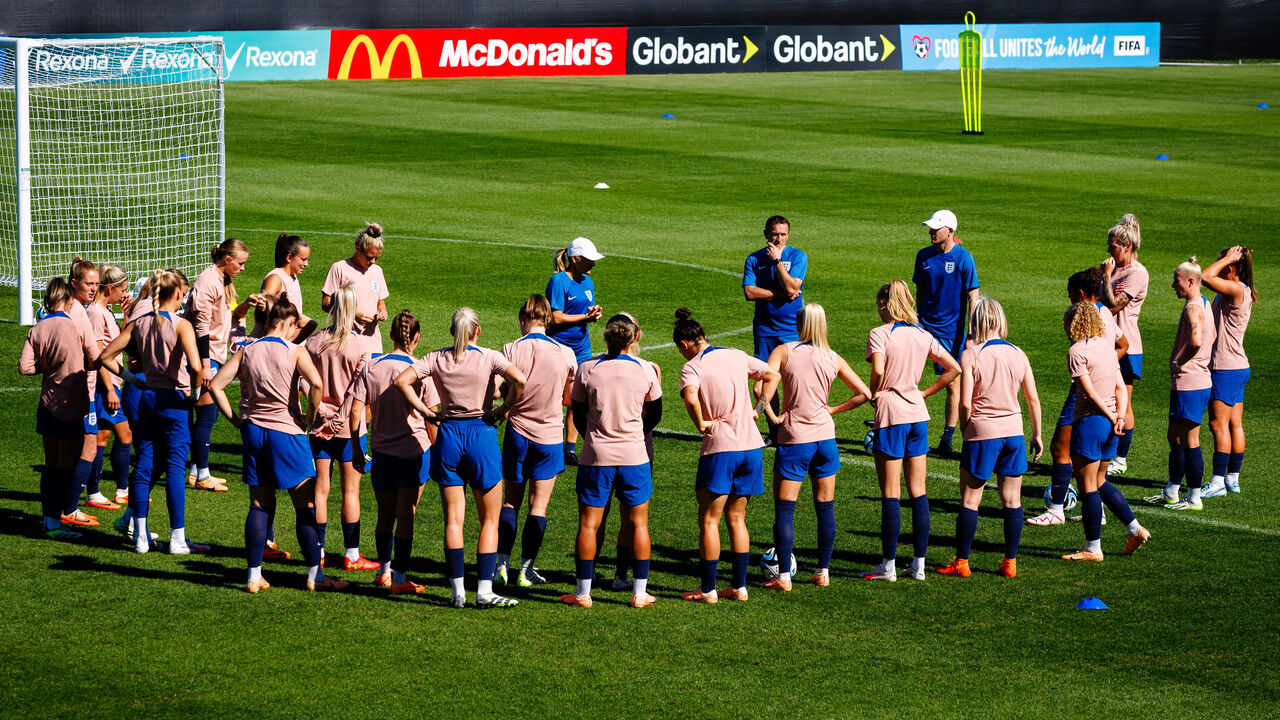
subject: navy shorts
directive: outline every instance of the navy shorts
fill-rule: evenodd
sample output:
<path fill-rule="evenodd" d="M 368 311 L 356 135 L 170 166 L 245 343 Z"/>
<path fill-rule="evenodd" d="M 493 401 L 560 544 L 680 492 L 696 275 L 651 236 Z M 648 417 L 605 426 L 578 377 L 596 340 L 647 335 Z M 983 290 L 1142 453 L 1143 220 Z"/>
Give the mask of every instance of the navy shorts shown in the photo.
<path fill-rule="evenodd" d="M 311 435 L 309 439 L 311 455 L 315 459 L 337 460 L 343 462 L 351 462 L 353 458 L 352 449 L 353 445 L 351 438 L 342 438 L 336 437 L 325 440 Z"/>
<path fill-rule="evenodd" d="M 1126 385 L 1133 385 L 1135 379 L 1141 379 L 1142 375 L 1143 354 L 1127 354 L 1119 359 L 1119 364 L 1123 380 Z"/>
<path fill-rule="evenodd" d="M 79 438 L 87 434 L 96 434 L 96 427 L 90 432 L 90 419 L 96 420 L 93 412 L 79 420 L 62 420 L 53 415 L 43 404 L 38 404 L 36 415 L 36 433 L 43 436 L 50 436 L 61 439 L 74 438 Z"/>
<path fill-rule="evenodd" d="M 1114 432 L 1114 427 L 1104 415 L 1086 415 L 1073 423 L 1070 449 L 1071 453 L 1080 455 L 1091 461 L 1110 460 L 1116 456 L 1118 437 Z"/>
<path fill-rule="evenodd" d="M 506 428 L 502 449 L 502 474 L 507 481 L 519 484 L 529 480 L 545 480 L 554 478 L 564 470 L 564 451 L 561 443 L 547 444 L 536 443 L 518 433 L 508 421 Z"/>
<path fill-rule="evenodd" d="M 958 329 L 951 331 L 946 337 L 927 329 L 937 342 L 959 363 L 964 346 L 964 339 L 960 334 Z M 935 375 L 942 375 L 945 369 L 940 365 L 934 362 L 933 367 Z"/>
<path fill-rule="evenodd" d="M 648 502 L 653 492 L 651 466 L 650 462 L 639 465 L 631 466 L 594 466 L 578 465 L 576 479 L 576 489 L 579 501 L 588 506 L 598 508 L 607 506 L 612 495 L 616 495 L 623 506 L 634 507 Z"/>
<path fill-rule="evenodd" d="M 774 473 L 784 479 L 802 482 L 806 475 L 815 479 L 833 476 L 839 471 L 841 465 L 835 438 L 815 442 L 779 445 L 775 456 Z"/>
<path fill-rule="evenodd" d="M 876 429 L 874 451 L 893 459 L 926 455 L 929 450 L 927 421 L 921 421 L 914 423 L 904 423 Z"/>
<path fill-rule="evenodd" d="M 427 452 L 409 457 L 400 457 L 376 451 L 372 452 L 371 483 L 375 492 L 393 492 L 400 488 L 413 488 L 422 486 L 429 478 L 430 455 L 432 450 L 428 448 Z"/>
<path fill-rule="evenodd" d="M 758 449 L 741 451 L 728 451 L 701 456 L 699 460 L 696 477 L 696 488 L 707 490 L 718 495 L 758 495 L 764 493 L 762 450 Z"/>
<path fill-rule="evenodd" d="M 777 337 L 762 337 L 757 335 L 753 337 L 754 343 L 754 357 L 763 361 L 767 362 L 772 351 L 780 345 L 790 342 L 798 340 L 798 336 L 793 336 L 789 338 Z"/>
<path fill-rule="evenodd" d="M 1179 391 L 1171 389 L 1169 408 L 1169 421 L 1172 422 L 1184 420 L 1201 425 L 1210 399 L 1211 389 L 1206 388 L 1201 390 Z"/>
<path fill-rule="evenodd" d="M 436 442 L 430 455 L 430 477 L 442 486 L 453 486 L 468 485 L 474 489 L 487 490 L 502 481 L 501 454 L 495 428 L 480 418 L 444 420 L 440 422 Z"/>
<path fill-rule="evenodd" d="M 1003 477 L 1016 477 L 1025 474 L 1028 468 L 1025 438 L 1020 435 L 1011 437 L 972 441 L 964 441 L 961 453 L 961 467 L 973 477 L 984 481 L 989 480 L 993 473 Z"/>
<path fill-rule="evenodd" d="M 123 411 L 123 401 L 122 396 L 120 407 L 114 412 L 110 412 L 107 407 L 106 397 L 100 393 L 95 393 L 95 410 L 99 424 L 115 425 L 129 422 Z"/>
<path fill-rule="evenodd" d="M 1242 403 L 1244 398 L 1244 389 L 1250 377 L 1250 368 L 1211 371 L 1212 384 L 1210 401 L 1217 401 L 1229 406 L 1233 406 L 1238 403 Z"/>
<path fill-rule="evenodd" d="M 316 470 L 306 435 L 285 433 L 277 430 L 266 429 L 249 422 L 241 430 L 243 445 L 244 482 L 251 487 L 266 487 L 281 490 L 291 489 L 316 476 Z"/>
<path fill-rule="evenodd" d="M 1067 426 L 1072 424 L 1076 402 L 1076 387 L 1073 382 L 1065 399 L 1057 423 L 1057 427 Z"/>

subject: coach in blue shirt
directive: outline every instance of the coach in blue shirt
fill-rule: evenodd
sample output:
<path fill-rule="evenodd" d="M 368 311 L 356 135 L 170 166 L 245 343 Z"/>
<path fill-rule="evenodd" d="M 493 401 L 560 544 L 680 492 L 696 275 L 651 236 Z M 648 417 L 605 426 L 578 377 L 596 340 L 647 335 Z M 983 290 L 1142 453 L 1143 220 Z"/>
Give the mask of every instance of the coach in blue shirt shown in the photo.
<path fill-rule="evenodd" d="M 939 210 L 923 223 L 929 230 L 931 245 L 919 251 L 916 257 L 913 275 L 920 323 L 959 362 L 963 348 L 968 305 L 977 300 L 980 286 L 973 257 L 955 238 L 957 223 L 955 214 L 948 210 Z M 938 451 L 949 454 L 959 413 L 960 379 L 956 378 L 947 388 L 946 409 L 946 425 L 938 445 Z M 942 368 L 935 364 L 935 374 L 941 374 Z"/>
<path fill-rule="evenodd" d="M 789 222 L 784 216 L 776 215 L 766 220 L 764 234 L 767 245 L 746 258 L 742 282 L 745 300 L 755 303 L 753 323 L 754 357 L 767 362 L 770 354 L 779 344 L 799 340 L 796 324 L 796 314 L 803 306 L 802 290 L 807 266 L 807 257 L 804 252 L 789 246 Z M 776 440 L 776 427 L 770 426 L 770 441 Z M 778 398 L 775 394 L 774 403 L 777 408 Z"/>

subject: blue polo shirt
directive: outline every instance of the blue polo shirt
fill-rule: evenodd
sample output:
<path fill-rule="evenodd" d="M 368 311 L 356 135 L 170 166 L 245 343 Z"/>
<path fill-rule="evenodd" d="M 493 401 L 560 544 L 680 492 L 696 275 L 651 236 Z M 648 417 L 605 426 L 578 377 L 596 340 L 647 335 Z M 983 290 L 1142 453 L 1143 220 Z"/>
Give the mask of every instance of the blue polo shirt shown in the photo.
<path fill-rule="evenodd" d="M 802 294 L 789 302 L 777 276 L 776 269 L 766 247 L 751 254 L 746 258 L 742 286 L 756 286 L 775 293 L 773 300 L 756 300 L 753 322 L 753 334 L 758 338 L 775 338 L 787 341 L 798 340 L 795 316 L 804 304 Z M 804 252 L 787 245 L 782 251 L 781 263 L 790 275 L 803 282 L 807 268 L 807 257 Z"/>
<path fill-rule="evenodd" d="M 938 246 L 931 245 L 919 251 L 916 257 L 913 278 L 915 286 L 920 325 L 938 338 L 955 338 L 960 331 L 969 291 L 980 287 L 973 256 L 962 246 L 956 243 L 949 252 L 943 253 Z"/>
<path fill-rule="evenodd" d="M 552 309 L 571 315 L 583 315 L 594 303 L 594 284 L 590 275 L 583 274 L 581 281 L 575 281 L 569 272 L 556 272 L 550 279 L 547 285 L 545 295 Z M 548 336 L 563 344 L 574 345 L 581 343 L 587 336 L 586 322 L 570 324 L 552 324 L 548 329 Z"/>

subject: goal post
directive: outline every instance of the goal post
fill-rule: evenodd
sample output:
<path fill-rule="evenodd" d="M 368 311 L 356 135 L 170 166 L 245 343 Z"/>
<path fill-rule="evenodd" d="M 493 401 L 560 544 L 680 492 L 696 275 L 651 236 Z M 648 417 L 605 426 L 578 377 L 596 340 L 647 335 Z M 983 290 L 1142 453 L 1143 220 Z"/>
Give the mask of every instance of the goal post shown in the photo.
<path fill-rule="evenodd" d="M 73 39 L 0 38 L 0 290 L 5 298 L 16 290 L 17 320 L 32 325 L 37 304 L 49 278 L 64 274 L 74 255 L 121 266 L 132 279 L 160 268 L 177 268 L 192 276 L 207 263 L 207 250 L 223 239 L 225 226 L 224 47 L 221 37 Z"/>

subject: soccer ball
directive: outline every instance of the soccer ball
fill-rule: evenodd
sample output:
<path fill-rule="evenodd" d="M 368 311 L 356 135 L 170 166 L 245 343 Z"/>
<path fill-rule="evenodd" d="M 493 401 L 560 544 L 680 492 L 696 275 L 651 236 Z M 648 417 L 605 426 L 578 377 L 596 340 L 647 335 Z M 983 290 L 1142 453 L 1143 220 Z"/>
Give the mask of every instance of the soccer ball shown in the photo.
<path fill-rule="evenodd" d="M 863 448 L 868 454 L 872 454 L 874 452 L 875 444 L 875 429 L 869 429 L 864 436 L 862 443 Z"/>
<path fill-rule="evenodd" d="M 762 571 L 766 577 L 771 579 L 779 577 L 779 566 L 776 549 L 775 547 L 770 547 L 763 555 L 760 563 Z M 789 575 L 793 578 L 798 569 L 798 563 L 793 553 L 790 560 L 790 568 Z"/>
<path fill-rule="evenodd" d="M 1069 486 L 1064 506 L 1064 511 L 1070 511 L 1076 507 L 1078 500 L 1077 492 L 1073 486 Z M 1050 505 L 1052 501 L 1051 496 L 1051 486 L 1045 488 L 1043 500 L 1046 510 Z"/>

